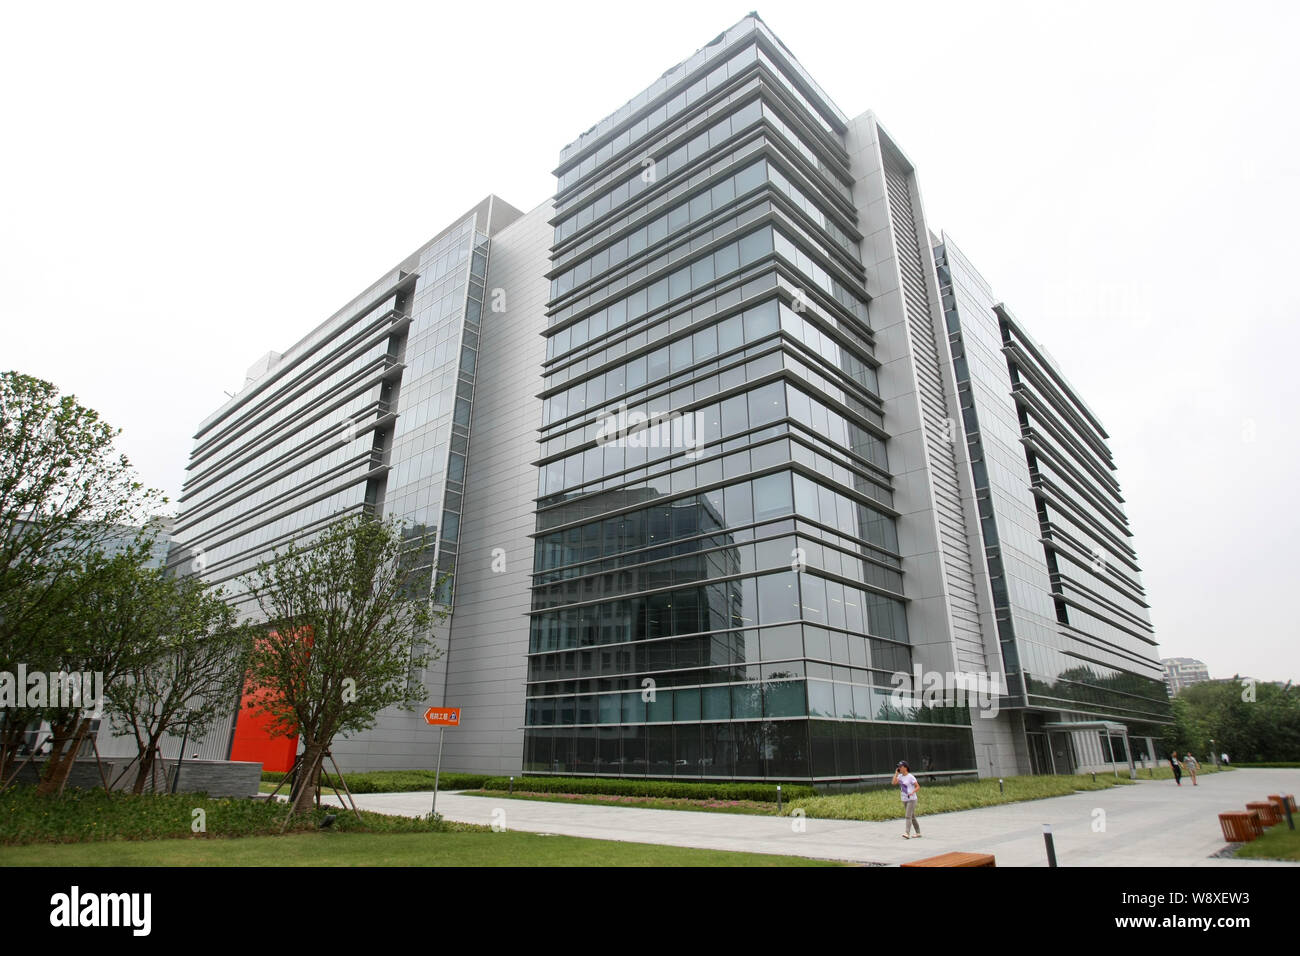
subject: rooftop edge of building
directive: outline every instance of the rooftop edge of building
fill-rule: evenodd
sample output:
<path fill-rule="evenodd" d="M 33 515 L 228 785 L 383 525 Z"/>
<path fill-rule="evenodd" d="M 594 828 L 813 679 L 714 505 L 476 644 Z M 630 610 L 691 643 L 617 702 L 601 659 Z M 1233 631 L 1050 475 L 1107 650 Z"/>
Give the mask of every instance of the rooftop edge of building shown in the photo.
<path fill-rule="evenodd" d="M 322 335 L 352 318 L 384 290 L 400 280 L 401 276 L 416 266 L 423 251 L 434 244 L 471 217 L 486 225 L 489 238 L 524 216 L 525 213 L 492 192 L 488 195 L 386 271 L 340 309 L 309 331 L 283 352 L 269 351 L 250 366 L 245 384 L 236 394 L 203 419 L 193 437 L 196 441 L 210 428 L 276 378 L 275 370 L 283 368 Z"/>
<path fill-rule="evenodd" d="M 559 163 L 554 172 L 557 176 L 612 136 L 639 112 L 650 107 L 675 86 L 704 68 L 706 64 L 749 38 L 752 33 L 758 32 L 778 49 L 816 102 L 843 126 L 849 125 L 847 117 L 815 81 L 786 45 L 771 29 L 756 12 L 751 12 L 697 51 L 664 72 L 642 91 L 596 123 L 561 149 Z"/>

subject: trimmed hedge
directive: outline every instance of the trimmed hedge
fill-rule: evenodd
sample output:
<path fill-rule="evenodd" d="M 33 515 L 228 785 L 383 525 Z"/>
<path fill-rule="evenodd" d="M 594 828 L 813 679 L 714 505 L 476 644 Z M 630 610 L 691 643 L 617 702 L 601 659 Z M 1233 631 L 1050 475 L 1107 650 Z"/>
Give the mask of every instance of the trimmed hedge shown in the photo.
<path fill-rule="evenodd" d="M 1275 762 L 1243 762 L 1235 763 L 1228 765 L 1232 767 L 1290 769 L 1300 768 L 1300 762 L 1295 762 L 1277 761 Z"/>
<path fill-rule="evenodd" d="M 349 773 L 343 775 L 348 788 L 354 794 L 429 791 L 434 790 L 435 772 L 431 770 L 398 770 Z M 489 775 L 443 772 L 438 779 L 438 790 L 443 791 L 481 788 Z M 262 780 L 266 782 L 279 783 L 288 775 L 282 772 L 263 772 Z M 322 773 L 321 781 L 322 786 L 342 789 L 331 773 Z"/>
<path fill-rule="evenodd" d="M 718 783 L 675 781 L 637 778 L 622 778 L 516 777 L 513 788 L 521 792 L 587 794 L 671 798 L 736 800 L 745 800 L 776 803 L 777 798 L 776 784 L 758 783 Z M 805 799 L 815 795 L 814 787 L 804 784 L 781 784 L 783 800 Z M 482 789 L 492 791 L 507 791 L 510 787 L 509 777 L 490 777 L 482 785 Z"/>

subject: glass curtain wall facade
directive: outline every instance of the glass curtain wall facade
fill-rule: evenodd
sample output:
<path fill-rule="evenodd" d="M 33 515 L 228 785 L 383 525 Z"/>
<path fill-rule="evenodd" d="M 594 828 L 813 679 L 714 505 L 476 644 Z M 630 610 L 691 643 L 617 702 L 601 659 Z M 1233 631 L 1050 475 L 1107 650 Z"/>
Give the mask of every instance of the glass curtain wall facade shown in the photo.
<path fill-rule="evenodd" d="M 936 771 L 972 769 L 969 715 L 964 708 L 931 708 L 891 697 L 890 674 L 912 669 L 888 453 L 844 134 L 845 119 L 759 20 L 750 16 L 563 150 L 557 174 L 540 452 L 524 749 L 525 772 L 705 778 L 848 779 L 888 773 L 901 755 Z"/>
<path fill-rule="evenodd" d="M 984 548 L 996 610 L 1000 643 L 1012 693 L 1027 711 L 1025 727 L 1033 769 L 1051 772 L 1043 721 L 1116 720 L 1127 724 L 1131 737 L 1158 736 L 1170 713 L 1145 593 L 1105 429 L 1056 367 L 990 289 L 953 242 L 946 236 L 935 245 L 935 256 L 980 511 Z"/>
<path fill-rule="evenodd" d="M 242 579 L 274 550 L 304 539 L 342 517 L 361 512 L 403 521 L 411 538 L 422 542 L 415 561 L 437 566 L 435 602 L 452 605 L 481 320 L 483 316 L 490 232 L 521 214 L 491 196 L 407 258 L 349 304 L 283 354 L 270 353 L 251 369 L 244 388 L 199 427 L 172 537 L 169 566 L 179 573 L 201 573 L 209 583 L 222 586 L 245 618 L 257 615 Z M 334 745 L 335 756 L 350 769 L 425 764 L 433 745 L 413 735 L 423 726 L 420 715 L 394 709 L 382 713 L 374 730 Z M 444 660 L 410 677 L 441 702 Z M 429 636 L 445 649 L 449 621 Z M 212 747 L 229 748 L 229 732 Z"/>
<path fill-rule="evenodd" d="M 169 564 L 181 571 L 198 570 L 240 602 L 243 577 L 270 551 L 361 509 L 410 521 L 414 532 L 436 536 L 440 571 L 453 572 L 489 241 L 479 208 L 438 236 L 390 275 L 284 354 L 271 353 L 237 396 L 199 428 L 181 500 Z"/>

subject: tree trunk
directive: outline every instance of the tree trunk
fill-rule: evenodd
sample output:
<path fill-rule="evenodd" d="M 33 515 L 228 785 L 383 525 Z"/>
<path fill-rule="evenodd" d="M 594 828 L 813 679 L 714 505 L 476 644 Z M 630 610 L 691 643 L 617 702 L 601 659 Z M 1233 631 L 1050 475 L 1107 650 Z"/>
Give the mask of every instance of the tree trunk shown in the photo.
<path fill-rule="evenodd" d="M 304 751 L 302 760 L 299 767 L 295 793 L 293 795 L 293 811 L 295 815 L 309 812 L 313 808 L 315 796 L 318 790 L 320 777 L 324 756 L 324 747 L 318 744 L 309 744 Z"/>
<path fill-rule="evenodd" d="M 147 749 L 141 751 L 139 759 L 139 766 L 134 784 L 132 788 L 132 794 L 143 794 L 145 785 L 151 778 L 157 754 L 156 740 L 151 739 L 148 743 Z"/>
<path fill-rule="evenodd" d="M 90 721 L 79 716 L 74 716 L 70 721 L 52 727 L 53 739 L 51 752 L 36 791 L 39 796 L 56 795 L 62 791 L 75 763 L 75 759 L 90 726 Z"/>
<path fill-rule="evenodd" d="M 6 781 L 16 765 L 18 750 L 22 743 L 26 729 L 26 723 L 15 721 L 7 716 L 0 734 L 0 786 Z"/>

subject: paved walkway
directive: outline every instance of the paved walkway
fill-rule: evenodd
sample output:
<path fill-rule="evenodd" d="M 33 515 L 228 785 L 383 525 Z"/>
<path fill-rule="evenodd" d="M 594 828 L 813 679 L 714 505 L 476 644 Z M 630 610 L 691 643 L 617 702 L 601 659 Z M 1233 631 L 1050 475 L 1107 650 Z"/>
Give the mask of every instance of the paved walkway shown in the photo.
<path fill-rule="evenodd" d="M 584 805 L 440 793 L 437 808 L 448 820 L 491 825 L 494 810 L 504 809 L 507 829 L 630 842 L 791 855 L 879 864 L 895 864 L 952 850 L 994 853 L 999 866 L 1046 866 L 1042 824 L 1051 822 L 1060 866 L 1260 866 L 1293 864 L 1211 858 L 1224 845 L 1216 814 L 1275 793 L 1300 793 L 1300 770 L 1259 769 L 1202 776 L 1198 787 L 1161 780 L 1030 802 L 927 816 L 923 789 L 919 822 L 925 836 L 920 840 L 903 841 L 900 821 L 869 822 L 805 819 L 805 832 L 795 832 L 792 818 Z M 356 800 L 361 809 L 415 817 L 429 813 L 432 792 L 359 795 Z M 1098 810 L 1104 813 L 1104 831 L 1093 831 L 1094 820 L 1103 819 Z"/>

